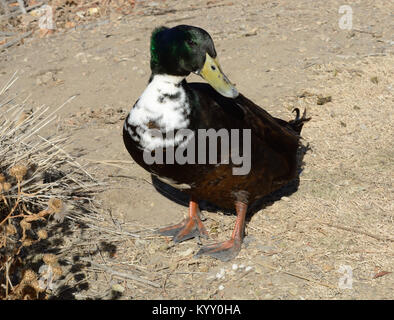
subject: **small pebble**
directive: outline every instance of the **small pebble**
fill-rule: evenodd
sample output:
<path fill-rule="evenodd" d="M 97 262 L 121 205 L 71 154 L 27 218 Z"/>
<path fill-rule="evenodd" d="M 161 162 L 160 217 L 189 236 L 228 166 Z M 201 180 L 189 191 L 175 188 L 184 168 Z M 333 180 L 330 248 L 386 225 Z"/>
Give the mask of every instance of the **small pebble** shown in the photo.
<path fill-rule="evenodd" d="M 268 295 L 267 293 L 264 297 L 264 299 L 270 300 L 273 299 L 273 295 L 272 295 L 268 293 Z"/>
<path fill-rule="evenodd" d="M 223 289 L 224 291 L 224 286 L 223 285 L 219 285 L 218 290 L 222 291 Z"/>
<path fill-rule="evenodd" d="M 296 296 L 298 292 L 296 288 L 292 288 L 294 289 L 290 289 L 289 292 L 291 295 Z"/>
<path fill-rule="evenodd" d="M 370 80 L 372 83 L 377 84 L 379 83 L 378 77 L 376 76 L 372 77 L 371 76 Z"/>
<path fill-rule="evenodd" d="M 232 266 L 232 270 L 234 270 L 234 271 L 238 269 L 238 265 L 237 264 L 233 264 Z"/>
<path fill-rule="evenodd" d="M 126 290 L 125 289 L 122 285 L 118 284 L 113 284 L 112 286 L 112 290 L 116 292 L 122 293 Z"/>
<path fill-rule="evenodd" d="M 179 253 L 179 255 L 185 257 L 191 255 L 193 253 L 193 249 L 192 248 L 188 248 L 188 249 L 184 251 Z"/>
<path fill-rule="evenodd" d="M 216 278 L 219 279 L 224 278 L 225 272 L 225 270 L 223 268 L 219 270 L 221 271 L 216 274 Z"/>

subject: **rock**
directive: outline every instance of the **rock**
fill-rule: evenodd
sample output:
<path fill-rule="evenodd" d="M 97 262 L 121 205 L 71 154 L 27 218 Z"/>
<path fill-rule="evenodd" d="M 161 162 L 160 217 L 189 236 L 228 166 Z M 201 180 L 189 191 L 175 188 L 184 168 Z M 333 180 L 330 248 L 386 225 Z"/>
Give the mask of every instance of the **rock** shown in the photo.
<path fill-rule="evenodd" d="M 122 293 L 126 290 L 125 289 L 122 285 L 118 284 L 114 284 L 113 286 L 112 284 L 112 290 L 116 292 Z"/>
<path fill-rule="evenodd" d="M 264 297 L 264 299 L 269 300 L 273 299 L 273 295 L 272 295 L 268 293 L 268 295 L 267 293 Z"/>
<path fill-rule="evenodd" d="M 88 63 L 88 59 L 87 61 L 88 55 L 84 52 L 80 52 L 76 54 L 75 57 L 76 58 L 81 62 L 81 63 L 86 64 Z"/>
<path fill-rule="evenodd" d="M 378 84 L 379 80 L 378 82 L 378 77 L 376 76 L 374 76 L 370 78 L 370 81 L 375 84 Z"/>
<path fill-rule="evenodd" d="M 193 249 L 192 248 L 188 248 L 188 249 L 184 251 L 179 253 L 180 256 L 185 257 L 191 255 L 193 253 Z"/>
<path fill-rule="evenodd" d="M 289 289 L 289 293 L 294 296 L 296 296 L 298 292 L 297 288 L 291 288 L 293 289 Z"/>
<path fill-rule="evenodd" d="M 253 28 L 253 29 L 243 34 L 243 36 L 247 37 L 252 36 L 258 35 L 257 34 L 257 32 L 258 28 Z"/>
<path fill-rule="evenodd" d="M 216 273 L 216 277 L 217 279 L 221 279 L 225 277 L 225 269 L 223 268 L 222 267 L 218 273 Z"/>
<path fill-rule="evenodd" d="M 42 75 L 36 79 L 36 84 L 39 85 L 46 84 L 53 81 L 56 81 L 56 78 L 54 73 L 52 72 L 46 72 L 46 73 Z"/>
<path fill-rule="evenodd" d="M 332 96 L 328 96 L 324 97 L 320 95 L 317 98 L 317 105 L 323 105 L 327 103 L 332 101 Z"/>

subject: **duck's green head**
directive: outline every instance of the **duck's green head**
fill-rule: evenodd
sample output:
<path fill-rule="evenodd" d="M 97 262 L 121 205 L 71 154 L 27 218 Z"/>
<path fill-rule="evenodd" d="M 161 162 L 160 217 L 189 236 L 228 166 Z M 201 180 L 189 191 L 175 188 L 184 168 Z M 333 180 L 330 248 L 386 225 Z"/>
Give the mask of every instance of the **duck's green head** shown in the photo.
<path fill-rule="evenodd" d="M 238 91 L 225 75 L 222 71 L 216 57 L 217 57 L 213 41 L 209 34 L 204 30 L 197 27 L 185 25 L 180 25 L 172 28 L 160 27 L 155 29 L 152 34 L 151 41 L 151 68 L 153 74 L 166 74 L 180 76 L 187 76 L 192 72 L 201 76 L 218 92 L 226 97 L 234 98 L 238 96 Z"/>

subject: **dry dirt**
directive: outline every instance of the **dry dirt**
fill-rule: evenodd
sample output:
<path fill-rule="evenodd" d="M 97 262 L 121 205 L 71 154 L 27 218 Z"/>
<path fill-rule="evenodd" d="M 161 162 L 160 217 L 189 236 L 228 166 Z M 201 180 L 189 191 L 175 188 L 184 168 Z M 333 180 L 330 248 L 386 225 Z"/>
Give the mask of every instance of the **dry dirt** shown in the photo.
<path fill-rule="evenodd" d="M 57 294 L 59 298 L 191 299 L 394 299 L 393 142 L 394 62 L 392 37 L 394 33 L 393 2 L 385 0 L 350 1 L 353 12 L 353 30 L 342 30 L 339 26 L 341 1 L 290 1 L 136 1 L 139 13 L 126 16 L 114 15 L 100 23 L 76 28 L 41 39 L 35 37 L 0 54 L 0 82 L 5 83 L 17 69 L 19 78 L 12 89 L 21 101 L 28 97 L 28 107 L 35 108 L 43 104 L 56 107 L 73 95 L 79 95 L 60 112 L 61 118 L 42 134 L 70 133 L 73 142 L 69 152 L 97 178 L 108 183 L 108 188 L 98 199 L 102 215 L 91 220 L 80 232 L 65 236 L 74 249 L 63 256 L 69 286 Z M 207 257 L 193 258 L 199 247 L 199 239 L 190 240 L 175 246 L 169 239 L 152 235 L 150 229 L 180 221 L 188 208 L 155 190 L 148 173 L 133 162 L 124 147 L 121 134 L 124 118 L 145 87 L 149 77 L 149 38 L 153 27 L 161 25 L 172 26 L 189 23 L 206 29 L 213 37 L 223 70 L 242 93 L 276 116 L 289 120 L 293 107 L 306 108 L 313 119 L 303 129 L 304 146 L 310 145 L 303 159 L 304 168 L 297 182 L 269 197 L 247 223 L 245 243 L 238 257 L 227 264 Z M 231 233 L 236 217 L 219 212 L 203 210 L 211 239 L 226 239 Z M 203 81 L 193 75 L 190 80 Z"/>

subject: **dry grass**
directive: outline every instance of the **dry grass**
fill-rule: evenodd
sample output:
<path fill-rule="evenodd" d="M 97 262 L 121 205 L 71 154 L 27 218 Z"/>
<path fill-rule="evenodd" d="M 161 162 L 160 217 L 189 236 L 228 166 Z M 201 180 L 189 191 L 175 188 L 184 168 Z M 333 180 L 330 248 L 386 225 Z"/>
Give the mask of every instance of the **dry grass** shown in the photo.
<path fill-rule="evenodd" d="M 18 105 L 8 91 L 17 78 L 15 74 L 0 92 L 0 224 L 0 299 L 28 299 L 47 298 L 56 291 L 55 282 L 61 278 L 63 272 L 56 254 L 62 246 L 53 228 L 56 223 L 62 225 L 66 216 L 71 219 L 96 212 L 93 202 L 93 195 L 98 191 L 99 183 L 90 176 L 64 149 L 67 139 L 55 133 L 46 139 L 39 134 L 40 130 L 57 118 L 56 112 L 73 99 L 73 97 L 54 110 L 44 106 L 33 111 L 29 109 L 26 101 Z"/>

